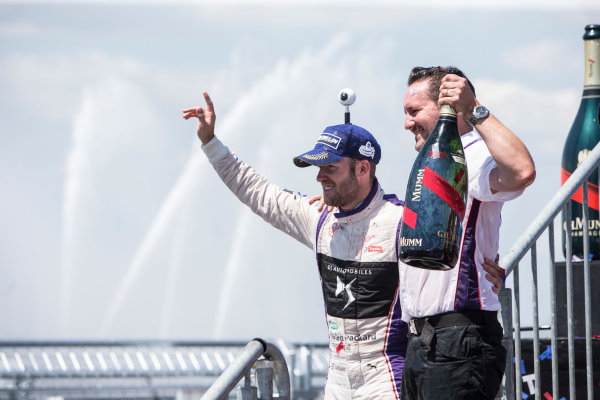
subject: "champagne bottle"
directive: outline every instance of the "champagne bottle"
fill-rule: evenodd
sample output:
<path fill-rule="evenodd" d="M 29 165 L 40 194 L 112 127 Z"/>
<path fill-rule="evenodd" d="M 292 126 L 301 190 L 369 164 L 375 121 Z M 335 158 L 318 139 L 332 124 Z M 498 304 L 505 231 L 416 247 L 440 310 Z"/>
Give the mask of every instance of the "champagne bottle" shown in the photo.
<path fill-rule="evenodd" d="M 599 110 L 600 104 L 600 25 L 586 25 L 583 38 L 584 42 L 585 65 L 584 86 L 581 102 L 574 121 L 567 137 L 562 156 L 561 183 L 563 185 L 571 175 L 600 140 Z M 598 185 L 598 174 L 596 170 L 588 179 L 588 194 L 589 216 L 588 220 L 590 252 L 594 259 L 600 259 L 600 231 Z M 563 223 L 563 231 L 562 235 L 563 251 L 566 257 L 566 222 L 570 223 L 571 231 L 572 255 L 581 259 L 584 255 L 583 244 L 583 210 L 582 187 L 571 198 L 571 220 Z"/>
<path fill-rule="evenodd" d="M 437 270 L 448 270 L 455 266 L 459 257 L 462 232 L 462 220 L 464 216 L 468 181 L 464 152 L 457 124 L 457 114 L 449 105 L 442 105 L 437 123 L 421 149 L 413 165 L 406 190 L 404 210 L 400 234 L 399 257 L 401 261 L 411 266 Z M 450 70 L 446 73 L 454 73 Z"/>

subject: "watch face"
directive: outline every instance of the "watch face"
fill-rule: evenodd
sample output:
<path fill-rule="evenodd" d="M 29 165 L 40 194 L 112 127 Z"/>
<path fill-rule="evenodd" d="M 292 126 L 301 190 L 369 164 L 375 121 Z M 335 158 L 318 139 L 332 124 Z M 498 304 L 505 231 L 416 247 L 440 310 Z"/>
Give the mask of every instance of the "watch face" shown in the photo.
<path fill-rule="evenodd" d="M 483 106 L 478 106 L 474 109 L 474 113 L 477 118 L 482 118 L 487 116 L 488 114 L 488 110 Z"/>

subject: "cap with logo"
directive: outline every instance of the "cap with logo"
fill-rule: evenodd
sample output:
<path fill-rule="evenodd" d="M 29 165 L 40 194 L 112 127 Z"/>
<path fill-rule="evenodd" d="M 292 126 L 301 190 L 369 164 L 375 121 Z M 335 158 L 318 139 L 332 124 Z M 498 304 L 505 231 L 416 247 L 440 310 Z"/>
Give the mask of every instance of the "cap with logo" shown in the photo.
<path fill-rule="evenodd" d="M 318 139 L 313 149 L 298 156 L 293 159 L 294 164 L 299 167 L 306 167 L 311 165 L 322 166 L 334 163 L 345 157 L 361 160 L 365 159 L 377 164 L 381 157 L 381 148 L 371 133 L 359 126 L 348 123 L 340 125 L 330 126 L 325 129 Z"/>

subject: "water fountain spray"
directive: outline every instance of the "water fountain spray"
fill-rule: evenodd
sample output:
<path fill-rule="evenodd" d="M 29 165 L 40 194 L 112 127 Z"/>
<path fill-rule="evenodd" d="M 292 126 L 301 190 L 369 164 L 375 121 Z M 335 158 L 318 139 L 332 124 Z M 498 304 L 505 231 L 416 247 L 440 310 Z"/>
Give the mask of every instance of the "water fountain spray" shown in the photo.
<path fill-rule="evenodd" d="M 350 124 L 350 114 L 349 107 L 356 101 L 356 96 L 353 90 L 349 88 L 343 88 L 338 94 L 338 100 L 341 104 L 345 106 L 345 122 L 343 123 Z"/>

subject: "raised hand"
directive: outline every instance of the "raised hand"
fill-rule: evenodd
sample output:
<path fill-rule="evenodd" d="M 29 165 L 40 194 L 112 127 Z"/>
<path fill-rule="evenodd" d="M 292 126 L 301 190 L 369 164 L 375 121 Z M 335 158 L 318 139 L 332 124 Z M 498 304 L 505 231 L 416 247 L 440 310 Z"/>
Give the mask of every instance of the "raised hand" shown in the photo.
<path fill-rule="evenodd" d="M 448 104 L 458 113 L 467 118 L 471 115 L 473 109 L 477 104 L 475 97 L 469 86 L 468 87 L 467 79 L 453 74 L 448 74 L 442 79 L 442 83 L 440 89 L 438 104 Z"/>
<path fill-rule="evenodd" d="M 206 104 L 206 108 L 198 107 L 188 108 L 183 110 L 183 118 L 187 120 L 188 119 L 194 117 L 198 118 L 199 122 L 197 132 L 198 137 L 203 144 L 208 143 L 214 136 L 214 130 L 216 118 L 212 101 L 205 90 L 203 94 Z"/>

